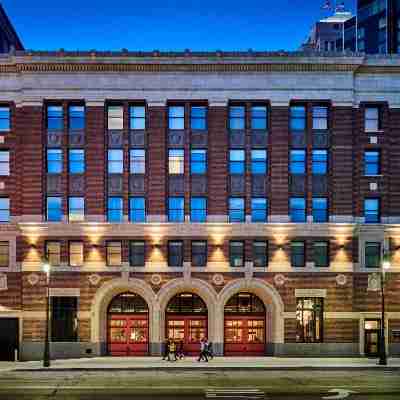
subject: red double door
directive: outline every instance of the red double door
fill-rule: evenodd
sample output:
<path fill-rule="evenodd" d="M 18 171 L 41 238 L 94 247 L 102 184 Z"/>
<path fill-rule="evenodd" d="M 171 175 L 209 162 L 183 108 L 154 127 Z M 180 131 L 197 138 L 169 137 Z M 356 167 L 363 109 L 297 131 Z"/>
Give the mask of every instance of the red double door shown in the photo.
<path fill-rule="evenodd" d="M 144 356 L 148 355 L 149 345 L 149 327 L 148 314 L 144 315 L 125 315 L 117 314 L 108 316 L 108 351 L 111 356 Z"/>

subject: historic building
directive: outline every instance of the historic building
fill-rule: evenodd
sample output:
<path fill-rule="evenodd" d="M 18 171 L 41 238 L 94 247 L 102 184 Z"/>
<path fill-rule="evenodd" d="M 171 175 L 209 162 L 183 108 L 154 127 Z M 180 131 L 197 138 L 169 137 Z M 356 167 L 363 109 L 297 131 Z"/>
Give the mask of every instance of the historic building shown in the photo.
<path fill-rule="evenodd" d="M 400 354 L 400 58 L 392 57 L 330 56 L 295 53 L 198 53 L 60 52 L 21 52 L 0 59 L 0 337 L 4 359 L 13 356 L 16 349 L 21 360 L 42 358 L 48 282 L 51 314 L 51 349 L 53 357 L 84 357 L 92 355 L 156 355 L 166 337 L 184 341 L 186 353 L 197 352 L 201 336 L 210 338 L 218 355 L 374 355 L 379 337 L 381 298 L 376 282 L 383 251 L 390 255 L 390 267 L 386 273 L 386 344 L 390 355 Z M 51 265 L 48 281 L 43 268 L 45 262 Z"/>

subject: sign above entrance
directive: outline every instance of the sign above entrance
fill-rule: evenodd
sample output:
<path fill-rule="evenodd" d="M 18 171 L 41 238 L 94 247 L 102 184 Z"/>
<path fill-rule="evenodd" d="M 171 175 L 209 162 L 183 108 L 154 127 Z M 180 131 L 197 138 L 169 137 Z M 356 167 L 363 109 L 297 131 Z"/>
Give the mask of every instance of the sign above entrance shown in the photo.
<path fill-rule="evenodd" d="M 320 297 L 325 298 L 327 295 L 327 289 L 295 289 L 295 297 Z"/>

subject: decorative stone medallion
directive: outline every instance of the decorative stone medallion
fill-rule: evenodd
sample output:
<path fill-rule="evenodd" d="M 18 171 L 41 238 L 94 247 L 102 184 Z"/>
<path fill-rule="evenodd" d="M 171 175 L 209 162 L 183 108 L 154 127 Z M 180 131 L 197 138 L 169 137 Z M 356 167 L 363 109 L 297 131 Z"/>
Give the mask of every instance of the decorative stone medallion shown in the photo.
<path fill-rule="evenodd" d="M 346 285 L 347 281 L 347 279 L 346 275 L 342 274 L 338 274 L 336 277 L 336 281 L 337 285 L 342 286 Z"/>
<path fill-rule="evenodd" d="M 28 283 L 32 286 L 34 286 L 38 283 L 40 279 L 39 275 L 35 273 L 32 273 L 28 275 L 27 279 Z"/>
<path fill-rule="evenodd" d="M 154 286 L 158 286 L 162 283 L 162 279 L 161 275 L 157 274 L 153 274 L 151 277 L 151 284 L 156 285 Z"/>
<path fill-rule="evenodd" d="M 93 274 L 89 276 L 88 279 L 91 285 L 96 286 L 98 285 L 101 279 L 101 277 L 100 276 L 96 274 Z"/>
<path fill-rule="evenodd" d="M 286 277 L 282 274 L 278 274 L 274 276 L 274 282 L 276 286 L 282 286 L 284 285 L 286 281 Z"/>
<path fill-rule="evenodd" d="M 5 274 L 0 274 L 0 291 L 8 290 L 7 283 L 7 275 Z"/>
<path fill-rule="evenodd" d="M 212 278 L 212 283 L 213 281 L 214 285 L 220 286 L 224 284 L 224 278 L 222 274 L 214 274 Z"/>

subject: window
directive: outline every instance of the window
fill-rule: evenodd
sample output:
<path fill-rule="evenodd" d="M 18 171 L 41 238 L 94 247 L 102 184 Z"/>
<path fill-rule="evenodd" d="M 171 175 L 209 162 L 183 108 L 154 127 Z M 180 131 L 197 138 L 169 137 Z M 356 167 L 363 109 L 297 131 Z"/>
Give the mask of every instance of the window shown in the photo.
<path fill-rule="evenodd" d="M 62 106 L 48 106 L 47 109 L 47 129 L 50 130 L 63 130 L 64 126 L 63 114 L 63 110 Z"/>
<path fill-rule="evenodd" d="M 207 242 L 205 241 L 192 241 L 191 246 L 191 265 L 197 267 L 202 267 L 207 265 Z"/>
<path fill-rule="evenodd" d="M 170 149 L 169 152 L 169 174 L 184 174 L 184 150 L 178 149 L 173 149 L 175 150 Z"/>
<path fill-rule="evenodd" d="M 123 201 L 122 197 L 109 197 L 108 200 L 108 222 L 114 222 L 118 223 L 123 221 Z"/>
<path fill-rule="evenodd" d="M 122 130 L 124 125 L 123 122 L 123 107 L 121 106 L 108 106 L 107 110 L 108 118 L 108 129 L 111 130 Z"/>
<path fill-rule="evenodd" d="M 207 150 L 191 150 L 191 173 L 194 174 L 205 174 L 207 171 Z"/>
<path fill-rule="evenodd" d="M 62 201 L 61 197 L 47 197 L 47 201 L 46 214 L 47 221 L 54 222 L 58 222 L 62 221 Z"/>
<path fill-rule="evenodd" d="M 317 175 L 323 175 L 327 174 L 328 166 L 328 159 L 327 150 L 313 150 L 312 153 L 312 174 Z"/>
<path fill-rule="evenodd" d="M 74 174 L 83 174 L 85 171 L 85 151 L 81 149 L 73 149 L 69 150 L 69 173 Z"/>
<path fill-rule="evenodd" d="M 304 267 L 305 265 L 305 243 L 301 241 L 292 241 L 291 244 L 291 265 L 294 267 Z"/>
<path fill-rule="evenodd" d="M 313 256 L 314 266 L 317 267 L 328 267 L 329 265 L 329 243 L 325 241 L 315 241 L 313 244 Z"/>
<path fill-rule="evenodd" d="M 84 261 L 84 247 L 83 242 L 75 241 L 71 242 L 69 242 L 69 262 L 70 266 L 74 266 L 78 267 L 83 265 Z"/>
<path fill-rule="evenodd" d="M 296 342 L 301 343 L 308 343 L 323 342 L 323 298 L 297 298 L 297 302 L 296 317 L 297 323 Z"/>
<path fill-rule="evenodd" d="M 230 150 L 229 156 L 230 160 L 229 164 L 230 174 L 244 174 L 245 170 L 245 151 L 243 150 Z"/>
<path fill-rule="evenodd" d="M 72 222 L 84 221 L 85 215 L 85 202 L 83 197 L 70 197 L 69 200 L 69 221 Z"/>
<path fill-rule="evenodd" d="M 108 150 L 108 173 L 111 174 L 122 174 L 123 172 L 123 150 Z"/>
<path fill-rule="evenodd" d="M 293 130 L 305 130 L 306 128 L 306 110 L 304 106 L 291 106 L 290 109 L 290 129 Z"/>
<path fill-rule="evenodd" d="M 327 198 L 313 198 L 312 201 L 312 210 L 313 222 L 320 223 L 328 222 L 328 205 Z"/>
<path fill-rule="evenodd" d="M 118 241 L 111 241 L 107 243 L 106 247 L 107 251 L 107 255 L 106 253 L 107 261 L 107 265 L 110 266 L 120 266 L 122 263 L 122 243 Z"/>
<path fill-rule="evenodd" d="M 182 197 L 170 197 L 168 203 L 168 218 L 169 222 L 184 222 L 184 198 Z"/>
<path fill-rule="evenodd" d="M 229 253 L 230 259 L 230 266 L 233 267 L 243 267 L 244 265 L 244 242 L 240 241 L 230 241 Z"/>
<path fill-rule="evenodd" d="M 185 111 L 183 106 L 170 106 L 168 109 L 168 114 L 169 120 L 168 125 L 170 130 L 183 130 L 185 127 Z"/>
<path fill-rule="evenodd" d="M 207 199 L 203 197 L 192 197 L 191 200 L 191 222 L 196 222 L 200 223 L 202 222 L 206 222 L 207 218 Z"/>
<path fill-rule="evenodd" d="M 296 198 L 296 197 L 290 199 L 290 214 L 291 222 L 306 222 L 306 214 L 305 199 L 303 198 Z"/>
<path fill-rule="evenodd" d="M 0 132 L 5 132 L 10 131 L 11 126 L 10 109 L 9 107 L 0 106 Z"/>
<path fill-rule="evenodd" d="M 191 109 L 191 129 L 194 130 L 206 130 L 207 128 L 207 108 L 204 106 L 192 106 Z"/>
<path fill-rule="evenodd" d="M 130 129 L 133 130 L 145 130 L 146 126 L 146 111 L 145 106 L 131 106 L 130 109 Z"/>
<path fill-rule="evenodd" d="M 50 266 L 60 266 L 61 262 L 61 246 L 60 242 L 56 241 L 49 241 L 47 242 L 46 243 L 46 254 L 47 262 L 48 262 Z"/>
<path fill-rule="evenodd" d="M 81 130 L 85 129 L 85 107 L 83 106 L 69 106 L 69 129 L 76 130 Z"/>
<path fill-rule="evenodd" d="M 305 156 L 305 150 L 291 150 L 290 153 L 290 173 L 293 174 L 305 174 L 306 169 Z"/>
<path fill-rule="evenodd" d="M 365 267 L 370 268 L 379 268 L 381 263 L 381 244 L 378 242 L 366 242 L 365 245 Z"/>
<path fill-rule="evenodd" d="M 265 106 L 252 106 L 251 109 L 251 129 L 256 130 L 266 130 L 267 128 L 267 107 Z"/>
<path fill-rule="evenodd" d="M 62 150 L 60 149 L 48 149 L 47 152 L 47 172 L 50 174 L 59 174 L 62 172 L 63 168 L 63 163 Z"/>
<path fill-rule="evenodd" d="M 142 223 L 146 221 L 145 197 L 131 197 L 130 200 L 130 216 L 129 218 L 131 222 Z"/>
<path fill-rule="evenodd" d="M 0 267 L 8 267 L 9 265 L 9 242 L 3 241 L 1 241 L 0 244 Z"/>
<path fill-rule="evenodd" d="M 244 198 L 230 198 L 229 201 L 229 222 L 244 222 L 245 220 L 245 205 Z"/>
<path fill-rule="evenodd" d="M 238 129 L 242 130 L 245 129 L 245 107 L 243 106 L 230 106 L 229 109 L 229 129 Z"/>
<path fill-rule="evenodd" d="M 251 218 L 252 222 L 256 223 L 257 222 L 267 222 L 267 199 L 263 198 L 252 198 L 251 201 Z"/>
<path fill-rule="evenodd" d="M 143 241 L 131 241 L 130 244 L 130 265 L 133 266 L 138 267 L 145 266 L 145 242 Z"/>
<path fill-rule="evenodd" d="M 9 176 L 10 174 L 10 154 L 8 150 L 1 150 L 0 153 L 0 176 Z"/>
<path fill-rule="evenodd" d="M 314 106 L 312 109 L 312 121 L 313 130 L 327 130 L 328 128 L 328 108 L 324 106 Z"/>
<path fill-rule="evenodd" d="M 267 151 L 265 150 L 252 150 L 251 153 L 251 170 L 252 174 L 266 174 L 267 170 Z"/>
<path fill-rule="evenodd" d="M 183 242 L 181 241 L 169 241 L 168 244 L 168 265 L 174 267 L 179 267 L 183 266 Z"/>
<path fill-rule="evenodd" d="M 365 131 L 368 132 L 375 132 L 379 131 L 381 127 L 380 124 L 380 111 L 378 107 L 366 107 L 365 110 Z"/>
<path fill-rule="evenodd" d="M 253 244 L 253 266 L 256 267 L 260 267 L 265 268 L 268 264 L 268 243 L 265 241 L 254 241 Z"/>
<path fill-rule="evenodd" d="M 145 151 L 144 149 L 131 149 L 130 152 L 130 173 L 133 174 L 145 174 L 145 164 L 146 164 L 145 160 L 146 156 Z"/>
<path fill-rule="evenodd" d="M 378 151 L 365 151 L 364 154 L 364 173 L 366 176 L 375 175 L 379 175 L 380 173 L 380 152 Z"/>
<path fill-rule="evenodd" d="M 77 307 L 78 297 L 50 297 L 51 307 L 51 340 L 54 342 L 75 342 L 78 338 L 78 320 L 77 315 L 78 305 Z"/>
<path fill-rule="evenodd" d="M 364 199 L 364 213 L 365 223 L 376 223 L 380 222 L 380 200 L 375 198 Z"/>

